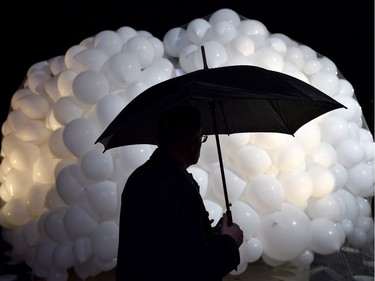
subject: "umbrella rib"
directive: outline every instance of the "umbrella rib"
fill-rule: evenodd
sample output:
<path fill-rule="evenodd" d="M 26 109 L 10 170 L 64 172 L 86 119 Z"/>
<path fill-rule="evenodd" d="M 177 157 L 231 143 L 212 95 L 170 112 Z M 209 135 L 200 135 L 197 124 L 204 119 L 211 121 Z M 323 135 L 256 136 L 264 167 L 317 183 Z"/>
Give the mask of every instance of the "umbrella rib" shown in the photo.
<path fill-rule="evenodd" d="M 283 115 L 281 111 L 280 112 L 280 108 L 277 103 L 273 100 L 269 100 L 269 103 L 271 106 L 275 111 L 280 118 L 284 126 L 284 127 L 288 133 L 294 137 L 294 132 L 292 132 L 288 125 L 288 124 L 283 117 Z"/>

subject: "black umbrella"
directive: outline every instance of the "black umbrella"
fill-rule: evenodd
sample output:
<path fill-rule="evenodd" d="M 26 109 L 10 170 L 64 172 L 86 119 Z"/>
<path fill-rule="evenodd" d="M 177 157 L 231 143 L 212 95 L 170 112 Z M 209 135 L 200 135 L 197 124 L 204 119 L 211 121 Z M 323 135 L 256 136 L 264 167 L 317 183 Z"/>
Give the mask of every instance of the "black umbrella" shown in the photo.
<path fill-rule="evenodd" d="M 160 113 L 169 108 L 186 103 L 196 107 L 201 111 L 203 133 L 209 135 L 215 135 L 221 171 L 227 214 L 231 222 L 230 202 L 228 198 L 219 138 L 219 134 L 229 134 L 245 132 L 271 132 L 284 133 L 293 135 L 302 125 L 323 114 L 335 109 L 346 107 L 314 87 L 294 77 L 278 72 L 267 70 L 260 67 L 245 65 L 230 66 L 207 69 L 204 50 L 202 46 L 204 69 L 195 71 L 157 84 L 144 91 L 130 102 L 109 125 L 96 141 L 102 143 L 106 150 L 120 146 L 136 144 L 157 144 L 156 137 L 156 124 Z"/>

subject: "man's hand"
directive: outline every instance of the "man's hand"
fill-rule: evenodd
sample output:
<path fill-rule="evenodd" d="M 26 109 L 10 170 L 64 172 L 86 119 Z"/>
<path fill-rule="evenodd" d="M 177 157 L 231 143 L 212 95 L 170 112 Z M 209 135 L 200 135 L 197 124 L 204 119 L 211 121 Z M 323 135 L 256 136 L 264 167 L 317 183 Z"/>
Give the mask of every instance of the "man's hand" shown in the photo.
<path fill-rule="evenodd" d="M 221 233 L 222 235 L 226 234 L 231 236 L 235 241 L 237 245 L 239 248 L 243 241 L 243 232 L 240 228 L 236 223 L 231 224 L 233 225 L 228 226 L 228 218 L 226 213 L 223 214 L 221 229 Z"/>

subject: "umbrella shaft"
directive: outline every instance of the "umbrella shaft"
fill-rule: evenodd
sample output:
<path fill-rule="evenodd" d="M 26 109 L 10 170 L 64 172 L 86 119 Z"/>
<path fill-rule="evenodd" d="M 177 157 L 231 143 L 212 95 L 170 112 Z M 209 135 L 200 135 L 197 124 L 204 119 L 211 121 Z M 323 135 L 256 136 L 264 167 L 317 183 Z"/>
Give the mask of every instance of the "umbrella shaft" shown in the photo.
<path fill-rule="evenodd" d="M 224 196 L 225 198 L 226 212 L 228 219 L 228 225 L 232 225 L 233 223 L 232 216 L 230 208 L 230 204 L 228 196 L 226 183 L 224 169 L 221 151 L 220 143 L 218 133 L 217 123 L 216 116 L 216 109 L 215 102 L 214 100 L 210 100 L 210 106 L 213 122 L 215 132 L 215 136 L 218 154 L 220 168 L 222 181 L 223 185 Z"/>

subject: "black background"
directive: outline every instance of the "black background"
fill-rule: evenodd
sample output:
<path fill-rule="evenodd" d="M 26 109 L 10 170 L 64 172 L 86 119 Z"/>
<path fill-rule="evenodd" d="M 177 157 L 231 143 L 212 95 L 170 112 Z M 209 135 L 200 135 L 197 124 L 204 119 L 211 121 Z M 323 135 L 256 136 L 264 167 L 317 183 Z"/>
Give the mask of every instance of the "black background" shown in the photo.
<path fill-rule="evenodd" d="M 0 91 L 1 99 L 1 124 L 5 121 L 9 111 L 11 97 L 22 84 L 28 69 L 35 63 L 65 54 L 70 47 L 103 30 L 116 30 L 123 26 L 130 26 L 137 30 L 145 30 L 162 40 L 166 32 L 175 27 L 182 26 L 197 18 L 203 18 L 222 8 L 230 8 L 245 18 L 258 20 L 264 24 L 271 33 L 281 33 L 331 59 L 336 65 L 341 74 L 353 85 L 356 96 L 361 106 L 370 131 L 374 133 L 374 0 L 319 0 L 313 1 L 269 0 L 195 1 L 144 1 L 81 1 L 77 0 L 45 1 L 6 1 L 2 0 L 0 4 L 1 22 L 1 50 L 2 75 Z"/>

